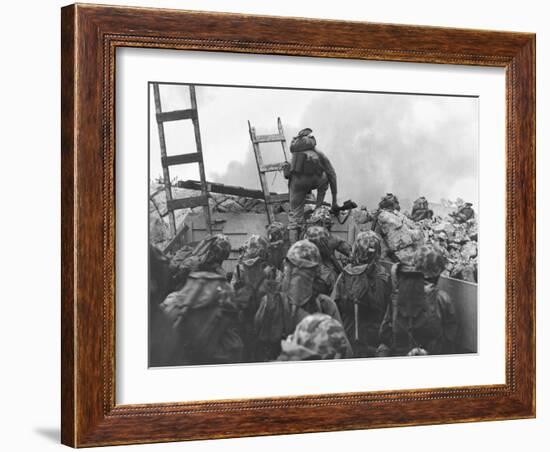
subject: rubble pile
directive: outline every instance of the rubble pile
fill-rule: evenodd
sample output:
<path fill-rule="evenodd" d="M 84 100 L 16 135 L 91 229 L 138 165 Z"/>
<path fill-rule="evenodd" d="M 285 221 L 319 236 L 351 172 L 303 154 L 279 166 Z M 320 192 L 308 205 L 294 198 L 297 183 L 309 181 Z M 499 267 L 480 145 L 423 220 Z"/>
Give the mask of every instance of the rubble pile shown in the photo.
<path fill-rule="evenodd" d="M 373 216 L 365 207 L 352 210 L 353 227 L 361 230 L 373 228 L 383 238 L 382 253 L 384 259 L 410 264 L 419 245 L 433 243 L 442 248 L 447 259 L 447 267 L 443 275 L 466 281 L 477 282 L 477 222 L 473 218 L 461 224 L 451 214 L 455 205 L 450 203 L 443 209 L 437 209 L 441 215 L 415 222 L 406 212 L 395 210 L 381 210 Z M 170 235 L 164 186 L 159 183 L 152 183 L 150 190 L 149 211 L 150 233 L 151 242 L 162 249 L 170 240 Z M 210 192 L 209 197 L 210 209 L 212 213 L 254 213 L 265 215 L 265 204 L 263 200 L 215 193 Z M 181 225 L 188 214 L 202 214 L 202 206 L 189 209 L 175 210 L 176 224 Z M 172 187 L 173 199 L 197 196 L 201 193 L 194 190 Z M 274 204 L 274 213 L 288 212 L 289 207 L 288 203 Z M 185 250 L 185 254 L 191 250 Z"/>
<path fill-rule="evenodd" d="M 381 211 L 378 215 L 376 229 L 384 239 L 385 244 L 384 257 L 407 264 L 411 264 L 416 248 L 423 244 L 434 244 L 439 246 L 443 251 L 447 260 L 446 270 L 442 274 L 446 276 L 471 282 L 477 282 L 477 257 L 478 253 L 477 244 L 477 223 L 474 218 L 464 223 L 457 222 L 450 216 L 445 217 L 437 216 L 431 219 L 427 219 L 415 222 L 406 215 L 398 211 Z"/>

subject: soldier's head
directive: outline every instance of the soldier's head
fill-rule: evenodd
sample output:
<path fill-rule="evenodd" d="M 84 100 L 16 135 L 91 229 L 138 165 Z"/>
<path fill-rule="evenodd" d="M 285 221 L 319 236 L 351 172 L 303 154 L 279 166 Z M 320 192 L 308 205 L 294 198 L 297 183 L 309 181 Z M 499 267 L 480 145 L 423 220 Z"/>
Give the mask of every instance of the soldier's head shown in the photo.
<path fill-rule="evenodd" d="M 415 270 L 423 272 L 425 281 L 435 284 L 438 280 L 441 273 L 445 270 L 446 260 L 442 251 L 441 248 L 436 245 L 423 245 L 416 251 L 414 260 Z"/>
<path fill-rule="evenodd" d="M 295 331 L 285 340 L 281 341 L 282 352 L 278 360 L 290 361 L 293 360 L 311 360 L 347 358 L 352 356 L 351 347 L 344 329 L 340 323 L 329 315 L 320 313 L 315 313 L 304 318 L 296 327 Z"/>
<path fill-rule="evenodd" d="M 220 234 L 213 235 L 213 239 L 209 246 L 207 255 L 204 262 L 205 265 L 220 264 L 228 258 L 231 250 L 231 245 L 226 235 Z"/>
<path fill-rule="evenodd" d="M 314 225 L 308 227 L 306 231 L 305 238 L 317 246 L 319 250 L 323 249 L 328 245 L 328 241 L 330 234 L 328 230 L 323 226 Z"/>
<path fill-rule="evenodd" d="M 400 205 L 398 200 L 396 196 L 392 193 L 387 193 L 381 200 L 379 204 L 379 209 L 382 210 L 400 210 Z"/>
<path fill-rule="evenodd" d="M 298 135 L 299 137 L 308 136 L 313 132 L 311 128 L 304 128 L 298 132 Z"/>
<path fill-rule="evenodd" d="M 311 215 L 308 220 L 308 225 L 313 225 L 322 226 L 326 228 L 330 231 L 332 224 L 332 217 L 328 206 L 321 206 L 316 208 Z"/>
<path fill-rule="evenodd" d="M 352 248 L 352 261 L 354 265 L 359 265 L 370 264 L 377 261 L 380 257 L 381 253 L 381 244 L 380 237 L 373 231 L 363 231 L 358 234 Z"/>
<path fill-rule="evenodd" d="M 407 356 L 424 356 L 428 355 L 428 352 L 424 349 L 420 347 L 415 347 L 408 352 Z"/>
<path fill-rule="evenodd" d="M 214 304 L 222 305 L 228 307 L 233 306 L 234 296 L 233 288 L 227 282 L 225 277 L 217 273 L 205 271 L 199 271 L 190 273 L 186 285 L 179 291 L 173 292 L 167 296 L 160 306 L 163 311 L 173 323 L 174 328 L 178 327 L 189 310 Z"/>
<path fill-rule="evenodd" d="M 279 222 L 273 222 L 266 227 L 266 235 L 269 242 L 273 243 L 281 241 L 288 241 L 288 232 L 287 227 L 283 224 Z"/>
<path fill-rule="evenodd" d="M 288 251 L 284 266 L 284 274 L 282 284 L 282 288 L 292 305 L 301 306 L 306 303 L 314 296 L 314 283 L 315 279 L 318 275 L 321 259 L 319 251 L 316 245 L 307 240 L 301 240 L 294 243 Z"/>
<path fill-rule="evenodd" d="M 268 254 L 268 247 L 269 245 L 267 239 L 261 236 L 256 234 L 252 234 L 246 241 L 242 249 L 242 258 L 246 263 L 251 264 L 261 261 L 267 260 Z"/>
<path fill-rule="evenodd" d="M 309 269 L 317 268 L 321 260 L 320 254 L 317 246 L 308 240 L 301 240 L 294 243 L 287 252 L 287 261 L 293 266 L 298 268 Z"/>

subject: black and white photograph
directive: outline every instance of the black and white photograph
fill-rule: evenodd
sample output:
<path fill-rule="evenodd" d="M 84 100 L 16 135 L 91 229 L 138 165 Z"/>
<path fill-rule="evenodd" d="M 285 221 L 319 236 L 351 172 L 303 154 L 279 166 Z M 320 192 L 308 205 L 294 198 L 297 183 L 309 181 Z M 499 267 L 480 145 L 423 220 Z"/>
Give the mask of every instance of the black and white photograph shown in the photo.
<path fill-rule="evenodd" d="M 149 247 L 148 367 L 238 364 L 335 359 L 365 359 L 473 354 L 478 353 L 479 100 L 475 95 L 326 90 L 285 87 L 212 85 L 151 81 L 148 85 L 149 158 L 148 191 Z"/>

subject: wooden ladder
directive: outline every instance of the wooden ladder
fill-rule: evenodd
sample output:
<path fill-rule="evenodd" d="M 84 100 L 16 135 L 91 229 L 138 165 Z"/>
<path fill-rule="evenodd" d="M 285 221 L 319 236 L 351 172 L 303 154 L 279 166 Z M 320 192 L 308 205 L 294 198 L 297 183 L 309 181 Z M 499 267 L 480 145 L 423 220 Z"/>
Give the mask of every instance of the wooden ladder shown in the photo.
<path fill-rule="evenodd" d="M 162 109 L 159 87 L 159 83 L 152 83 L 153 89 L 161 156 L 161 163 L 163 170 L 163 175 L 166 198 L 166 204 L 169 215 L 169 221 L 170 231 L 173 239 L 175 239 L 178 232 L 176 227 L 174 210 L 203 206 L 204 215 L 206 228 L 208 233 L 212 234 L 211 216 L 208 202 L 209 198 L 204 166 L 199 122 L 195 88 L 195 85 L 189 85 L 191 108 L 188 109 L 163 112 Z M 196 152 L 168 156 L 166 146 L 164 122 L 186 120 L 191 119 L 193 123 L 196 146 Z M 192 163 L 198 163 L 199 167 L 201 195 L 197 196 L 178 199 L 173 199 L 169 168 L 176 165 L 189 164 Z"/>
<path fill-rule="evenodd" d="M 289 194 L 272 194 L 269 189 L 265 173 L 277 171 L 282 171 L 283 167 L 288 161 L 287 154 L 286 141 L 280 117 L 277 120 L 278 133 L 274 134 L 261 135 L 257 135 L 254 127 L 248 122 L 250 137 L 252 142 L 258 170 L 261 186 L 265 201 L 268 220 L 270 224 L 275 221 L 273 210 L 273 204 L 283 202 L 289 201 Z M 260 148 L 260 144 L 265 143 L 271 143 L 273 142 L 280 142 L 282 147 L 284 158 L 283 162 L 264 165 Z"/>

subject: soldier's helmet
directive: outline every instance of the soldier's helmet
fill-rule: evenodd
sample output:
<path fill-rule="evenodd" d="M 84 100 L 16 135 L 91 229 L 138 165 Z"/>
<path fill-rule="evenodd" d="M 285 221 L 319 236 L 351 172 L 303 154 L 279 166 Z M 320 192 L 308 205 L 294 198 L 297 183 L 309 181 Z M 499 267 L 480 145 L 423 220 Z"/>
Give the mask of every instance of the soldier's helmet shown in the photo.
<path fill-rule="evenodd" d="M 424 349 L 420 347 L 415 347 L 408 352 L 407 356 L 424 356 L 428 355 L 428 352 Z"/>
<path fill-rule="evenodd" d="M 221 263 L 229 257 L 231 249 L 231 246 L 228 237 L 222 234 L 216 234 L 208 250 L 208 255 L 207 262 L 217 262 Z"/>
<path fill-rule="evenodd" d="M 378 206 L 380 210 L 400 210 L 400 206 L 398 198 L 392 193 L 387 193 L 380 201 Z"/>
<path fill-rule="evenodd" d="M 287 239 L 288 232 L 286 226 L 279 222 L 273 222 L 266 227 L 266 232 L 267 238 L 270 243 L 278 242 L 279 241 L 283 241 Z"/>
<path fill-rule="evenodd" d="M 169 319 L 173 322 L 174 327 L 178 325 L 182 317 L 188 313 L 190 309 L 200 309 L 213 304 L 223 305 L 229 307 L 233 306 L 233 290 L 224 277 L 216 273 L 200 271 L 191 273 L 185 286 L 180 291 L 169 294 L 160 306 Z"/>
<path fill-rule="evenodd" d="M 321 259 L 317 246 L 308 240 L 301 240 L 294 243 L 287 252 L 287 260 L 296 267 L 303 268 L 313 268 L 319 266 Z"/>
<path fill-rule="evenodd" d="M 304 237 L 308 240 L 313 243 L 318 247 L 322 245 L 322 244 L 326 244 L 330 236 L 330 234 L 324 226 L 315 225 L 309 226 Z"/>
<path fill-rule="evenodd" d="M 268 255 L 268 247 L 269 245 L 267 239 L 257 234 L 252 234 L 246 241 L 243 247 L 243 259 L 251 260 L 254 259 L 266 260 Z"/>
<path fill-rule="evenodd" d="M 344 329 L 340 323 L 329 315 L 321 313 L 315 313 L 304 318 L 296 327 L 294 333 L 281 343 L 282 351 L 281 360 L 293 360 L 332 359 L 347 358 L 352 356 L 351 347 Z"/>
<path fill-rule="evenodd" d="M 311 128 L 304 128 L 298 132 L 298 136 L 301 137 L 310 135 L 313 132 Z"/>
<path fill-rule="evenodd" d="M 313 212 L 308 220 L 308 224 L 314 225 L 318 225 L 323 226 L 329 228 L 332 226 L 332 219 L 329 207 L 327 206 L 321 206 L 316 208 Z"/>
<path fill-rule="evenodd" d="M 379 259 L 381 254 L 381 244 L 380 237 L 373 231 L 363 231 L 358 234 L 352 248 L 352 262 L 357 265 L 360 265 L 373 262 L 375 260 Z"/>
<path fill-rule="evenodd" d="M 415 270 L 420 271 L 424 274 L 424 277 L 428 279 L 433 278 L 438 278 L 445 268 L 446 263 L 446 259 L 441 248 L 435 245 L 424 245 L 419 247 L 415 254 Z"/>

